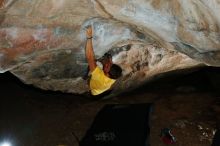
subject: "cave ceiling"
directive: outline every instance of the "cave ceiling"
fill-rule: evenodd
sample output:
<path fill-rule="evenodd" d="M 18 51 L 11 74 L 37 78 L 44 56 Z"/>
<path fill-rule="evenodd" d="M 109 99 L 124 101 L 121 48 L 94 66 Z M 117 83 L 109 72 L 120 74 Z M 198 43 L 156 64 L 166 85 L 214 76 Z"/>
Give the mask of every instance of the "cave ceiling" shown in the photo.
<path fill-rule="evenodd" d="M 113 55 L 113 62 L 121 66 L 123 70 L 123 75 L 114 89 L 115 93 L 136 87 L 161 74 L 172 71 L 200 66 L 220 66 L 220 0 L 112 0 L 12 0 L 0 0 L 0 72 L 3 73 L 9 71 L 26 84 L 31 84 L 42 89 L 66 92 L 71 93 L 82 94 L 88 91 L 87 81 L 82 78 L 86 73 L 88 63 L 85 58 L 85 27 L 91 24 L 94 32 L 93 42 L 95 54 L 97 58 L 102 57 L 104 53 L 108 52 Z"/>

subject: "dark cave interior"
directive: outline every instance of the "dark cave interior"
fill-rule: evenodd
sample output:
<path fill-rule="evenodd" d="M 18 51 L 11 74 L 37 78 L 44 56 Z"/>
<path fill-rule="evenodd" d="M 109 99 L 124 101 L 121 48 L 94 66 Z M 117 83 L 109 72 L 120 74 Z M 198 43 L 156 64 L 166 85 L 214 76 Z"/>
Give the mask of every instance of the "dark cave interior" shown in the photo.
<path fill-rule="evenodd" d="M 151 129 L 151 145 L 160 146 L 164 145 L 161 141 L 158 133 L 162 127 L 172 127 L 174 130 L 174 134 L 177 138 L 177 143 L 174 145 L 189 145 L 193 142 L 193 146 L 206 146 L 211 145 L 214 132 L 220 125 L 220 68 L 209 67 L 205 67 L 186 73 L 176 74 L 170 74 L 159 79 L 150 82 L 135 90 L 121 94 L 116 97 L 104 100 L 96 101 L 91 101 L 79 95 L 68 94 L 59 92 L 48 91 L 44 91 L 29 85 L 25 85 L 18 79 L 8 72 L 0 75 L 1 102 L 0 134 L 0 141 L 9 140 L 16 146 L 35 146 L 72 145 L 77 146 L 77 141 L 72 134 L 73 130 L 80 140 L 83 136 L 97 113 L 105 104 L 123 104 L 146 103 L 150 102 L 155 104 L 155 110 L 152 117 L 153 123 Z"/>

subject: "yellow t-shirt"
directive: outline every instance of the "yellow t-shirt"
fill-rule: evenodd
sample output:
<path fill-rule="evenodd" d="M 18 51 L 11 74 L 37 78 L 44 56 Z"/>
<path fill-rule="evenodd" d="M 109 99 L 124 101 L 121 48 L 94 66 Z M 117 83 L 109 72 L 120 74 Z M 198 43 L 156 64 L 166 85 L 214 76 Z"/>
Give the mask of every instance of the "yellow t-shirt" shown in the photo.
<path fill-rule="evenodd" d="M 106 91 L 111 88 L 111 87 L 115 82 L 116 80 L 110 78 L 105 75 L 102 69 L 101 69 L 97 66 L 91 74 L 90 85 L 90 87 L 92 95 L 97 95 L 102 93 Z"/>

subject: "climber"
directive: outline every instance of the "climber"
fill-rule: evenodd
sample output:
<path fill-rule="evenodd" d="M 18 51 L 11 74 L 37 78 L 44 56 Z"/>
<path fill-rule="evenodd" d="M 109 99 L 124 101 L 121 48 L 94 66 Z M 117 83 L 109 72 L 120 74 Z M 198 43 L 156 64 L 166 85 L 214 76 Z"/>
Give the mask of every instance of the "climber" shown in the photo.
<path fill-rule="evenodd" d="M 104 95 L 109 91 L 111 91 L 112 87 L 116 80 L 117 79 L 122 75 L 122 68 L 117 65 L 112 63 L 112 56 L 109 54 L 108 53 L 103 56 L 101 60 L 102 66 L 103 64 L 103 69 L 102 69 L 97 65 L 94 53 L 92 41 L 93 35 L 93 31 L 91 26 L 87 26 L 89 27 L 86 27 L 86 38 L 87 36 L 85 52 L 87 61 L 88 61 L 89 69 L 91 76 L 89 82 L 90 92 L 92 96 Z"/>

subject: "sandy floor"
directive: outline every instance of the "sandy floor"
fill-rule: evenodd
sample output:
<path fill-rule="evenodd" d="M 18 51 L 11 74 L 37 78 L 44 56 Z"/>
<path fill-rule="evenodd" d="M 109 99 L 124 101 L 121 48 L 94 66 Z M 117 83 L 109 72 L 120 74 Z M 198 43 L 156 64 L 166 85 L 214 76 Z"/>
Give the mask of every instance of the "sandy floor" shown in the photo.
<path fill-rule="evenodd" d="M 154 112 L 151 120 L 152 124 L 151 129 L 151 146 L 165 146 L 159 137 L 161 129 L 167 127 L 172 129 L 172 133 L 176 137 L 177 143 L 173 146 L 210 146 L 214 132 L 220 121 L 220 95 L 218 91 L 220 86 L 220 69 L 204 69 L 188 75 L 180 75 L 176 76 L 172 75 L 154 82 L 148 84 L 132 92 L 123 94 L 117 97 L 106 100 L 92 102 L 80 97 L 69 94 L 65 94 L 54 92 L 46 92 L 24 85 L 14 78 L 9 74 L 4 74 L 0 75 L 0 89 L 1 93 L 0 114 L 0 142 L 5 139 L 11 141 L 16 146 L 56 146 L 60 145 L 73 146 L 78 146 L 74 133 L 80 140 L 91 124 L 96 114 L 105 104 L 112 103 L 124 103 L 128 104 L 133 103 L 146 103 L 150 102 L 154 103 Z"/>

